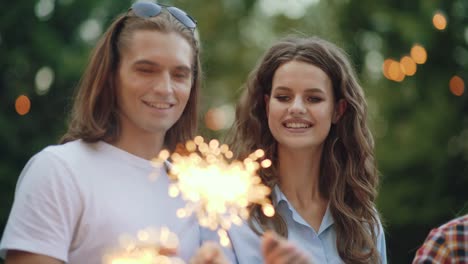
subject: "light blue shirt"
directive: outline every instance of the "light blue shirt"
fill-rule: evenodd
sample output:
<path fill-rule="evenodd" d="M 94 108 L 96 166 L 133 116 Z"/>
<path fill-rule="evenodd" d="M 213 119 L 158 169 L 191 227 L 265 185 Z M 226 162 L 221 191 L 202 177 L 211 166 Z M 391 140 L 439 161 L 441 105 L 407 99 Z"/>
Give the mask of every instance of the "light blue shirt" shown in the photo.
<path fill-rule="evenodd" d="M 277 212 L 283 216 L 288 228 L 288 240 L 308 254 L 313 263 L 343 263 L 338 254 L 336 246 L 336 231 L 334 227 L 334 221 L 328 206 L 324 216 L 318 232 L 317 232 L 306 222 L 294 208 L 281 191 L 277 185 L 273 190 L 275 199 L 273 202 Z M 252 230 L 245 221 L 242 226 L 232 226 L 228 233 L 230 237 L 232 245 L 231 249 L 236 257 L 233 258 L 231 252 L 226 253 L 235 263 L 246 264 L 263 263 L 260 245 L 261 238 Z M 377 239 L 377 249 L 381 256 L 382 264 L 387 264 L 385 238 L 382 226 L 379 221 L 379 231 Z"/>

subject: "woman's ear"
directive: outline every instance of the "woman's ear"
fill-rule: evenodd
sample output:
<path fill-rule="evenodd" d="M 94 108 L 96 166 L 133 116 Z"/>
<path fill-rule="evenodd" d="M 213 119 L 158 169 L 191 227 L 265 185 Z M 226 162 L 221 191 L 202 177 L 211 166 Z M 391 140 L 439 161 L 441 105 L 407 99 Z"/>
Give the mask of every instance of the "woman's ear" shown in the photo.
<path fill-rule="evenodd" d="M 335 124 L 338 122 L 345 112 L 347 108 L 347 101 L 344 99 L 340 99 L 335 106 L 335 108 L 332 123 Z"/>
<path fill-rule="evenodd" d="M 265 109 L 267 117 L 268 117 L 269 113 L 269 104 L 270 96 L 266 94 L 264 96 L 265 108 L 267 109 Z"/>

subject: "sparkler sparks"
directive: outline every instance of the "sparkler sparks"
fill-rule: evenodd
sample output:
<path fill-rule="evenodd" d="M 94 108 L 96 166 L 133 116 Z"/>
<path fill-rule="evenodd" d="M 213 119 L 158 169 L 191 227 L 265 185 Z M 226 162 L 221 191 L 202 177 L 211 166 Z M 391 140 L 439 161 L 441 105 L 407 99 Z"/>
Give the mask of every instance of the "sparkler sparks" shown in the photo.
<path fill-rule="evenodd" d="M 171 156 L 173 162 L 169 172 L 175 181 L 169 186 L 169 194 L 173 197 L 181 196 L 187 203 L 185 207 L 177 210 L 177 216 L 181 218 L 196 214 L 199 224 L 212 230 L 218 230 L 221 245 L 225 246 L 229 245 L 229 240 L 226 232 L 232 224 L 241 225 L 243 220 L 249 217 L 248 206 L 252 204 L 260 204 L 265 215 L 274 216 L 274 209 L 268 197 L 271 191 L 267 186 L 263 185 L 260 178 L 255 172 L 261 167 L 267 168 L 272 165 L 270 160 L 264 158 L 261 162 L 257 161 L 264 157 L 264 151 L 260 149 L 250 154 L 248 158 L 242 161 L 235 160 L 231 162 L 233 154 L 225 144 L 221 145 L 216 139 L 206 143 L 202 137 L 198 136 L 193 141 L 189 141 L 184 145 L 188 155 L 181 155 L 175 152 Z M 155 161 L 157 165 L 169 157 L 169 151 L 162 151 Z"/>
<path fill-rule="evenodd" d="M 136 238 L 129 235 L 122 235 L 119 240 L 121 248 L 107 254 L 103 258 L 103 264 L 156 264 L 154 263 L 163 264 L 182 264 L 185 262 L 179 258 L 166 256 L 164 255 L 169 253 L 177 248 L 179 243 L 177 236 L 174 233 L 170 232 L 168 228 L 164 227 L 160 229 L 150 228 L 139 231 Z"/>

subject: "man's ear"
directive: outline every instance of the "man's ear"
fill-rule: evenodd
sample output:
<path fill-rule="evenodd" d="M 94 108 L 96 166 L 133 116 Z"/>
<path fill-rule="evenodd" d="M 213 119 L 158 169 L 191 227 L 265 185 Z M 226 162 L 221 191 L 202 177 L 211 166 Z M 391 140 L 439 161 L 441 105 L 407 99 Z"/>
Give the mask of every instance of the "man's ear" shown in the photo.
<path fill-rule="evenodd" d="M 332 123 L 335 124 L 338 122 L 345 112 L 347 108 L 347 101 L 344 99 L 340 99 L 335 106 L 335 108 Z"/>
<path fill-rule="evenodd" d="M 269 113 L 269 104 L 270 96 L 266 94 L 264 95 L 265 107 L 267 109 L 265 109 L 267 117 L 268 117 Z"/>

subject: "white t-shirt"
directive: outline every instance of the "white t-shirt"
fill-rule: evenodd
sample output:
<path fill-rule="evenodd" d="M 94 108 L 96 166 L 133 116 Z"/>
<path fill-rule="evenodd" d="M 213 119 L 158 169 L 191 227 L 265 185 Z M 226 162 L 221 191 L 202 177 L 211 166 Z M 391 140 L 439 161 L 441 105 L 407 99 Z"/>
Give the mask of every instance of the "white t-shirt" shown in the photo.
<path fill-rule="evenodd" d="M 136 237 L 138 231 L 150 227 L 159 228 L 165 226 L 179 237 L 179 256 L 186 261 L 192 256 L 200 245 L 200 228 L 195 218 L 177 219 L 176 210 L 185 206 L 182 200 L 169 197 L 168 192 L 169 180 L 164 168 L 156 169 L 146 160 L 131 154 L 104 142 L 99 142 L 91 144 L 78 140 L 66 144 L 48 147 L 32 157 L 23 170 L 18 181 L 13 206 L 0 245 L 0 252 L 3 258 L 7 250 L 14 249 L 50 256 L 69 263 L 101 263 L 103 255 L 119 246 L 119 237 L 124 234 Z M 149 176 L 153 173 L 159 174 L 153 182 Z"/>

